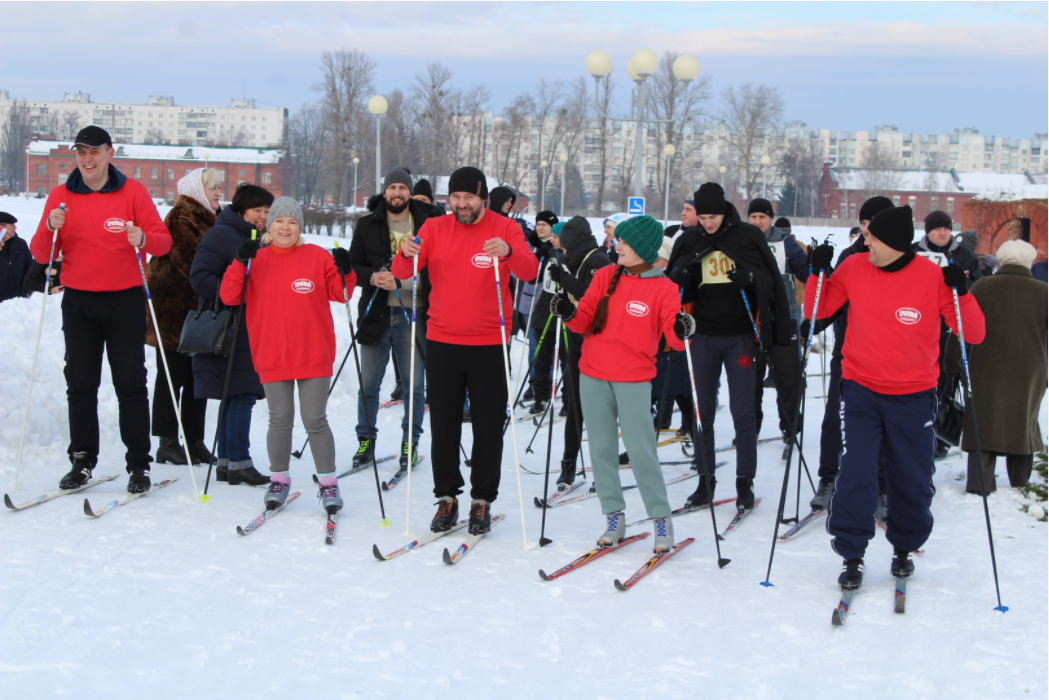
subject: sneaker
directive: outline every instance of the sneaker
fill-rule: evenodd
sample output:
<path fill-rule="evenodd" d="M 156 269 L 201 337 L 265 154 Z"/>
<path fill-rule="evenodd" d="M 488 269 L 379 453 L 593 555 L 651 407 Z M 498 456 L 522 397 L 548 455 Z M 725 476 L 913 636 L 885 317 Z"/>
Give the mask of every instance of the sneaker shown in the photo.
<path fill-rule="evenodd" d="M 186 465 L 186 456 L 183 448 L 177 438 L 165 437 L 161 437 L 159 441 L 159 446 L 156 453 L 155 461 L 159 464 Z"/>
<path fill-rule="evenodd" d="M 655 539 L 653 543 L 653 552 L 657 554 L 668 552 L 674 547 L 674 533 L 672 519 L 668 517 L 653 519 L 654 527 Z"/>
<path fill-rule="evenodd" d="M 230 462 L 227 471 L 227 478 L 229 485 L 233 486 L 243 484 L 254 486 L 266 485 L 271 483 L 271 478 L 260 473 L 254 468 L 252 460 L 248 459 L 240 462 Z"/>
<path fill-rule="evenodd" d="M 290 476 L 287 472 L 280 472 L 270 475 L 270 485 L 264 497 L 264 503 L 267 510 L 273 510 L 283 506 L 286 501 L 290 488 L 291 481 Z"/>
<path fill-rule="evenodd" d="M 401 382 L 397 381 L 393 390 L 391 393 L 391 401 L 403 400 L 404 395 L 404 391 Z"/>
<path fill-rule="evenodd" d="M 625 451 L 619 455 L 619 462 L 620 466 L 629 465 L 631 462 L 627 451 Z"/>
<path fill-rule="evenodd" d="M 482 500 L 474 499 L 471 503 L 469 518 L 468 532 L 472 535 L 477 535 L 489 532 L 491 525 L 491 520 L 490 503 Z"/>
<path fill-rule="evenodd" d="M 540 400 L 536 400 L 532 407 L 529 411 L 529 415 L 536 416 L 544 413 L 547 409 L 549 401 Z"/>
<path fill-rule="evenodd" d="M 626 535 L 626 526 L 625 515 L 623 511 L 617 511 L 612 513 L 606 514 L 606 530 L 597 540 L 597 546 L 602 547 L 613 546 L 619 543 Z"/>
<path fill-rule="evenodd" d="M 914 572 L 915 568 L 909 551 L 904 551 L 895 549 L 891 567 L 891 573 L 894 578 L 906 578 L 911 576 Z"/>
<path fill-rule="evenodd" d="M 816 493 L 810 502 L 810 508 L 814 511 L 819 511 L 826 510 L 828 507 L 834 492 L 834 480 L 831 478 L 820 480 Z"/>
<path fill-rule="evenodd" d="M 887 522 L 887 495 L 881 492 L 878 497 L 878 506 L 874 514 L 875 519 L 883 523 Z"/>
<path fill-rule="evenodd" d="M 342 509 L 343 505 L 343 499 L 341 498 L 337 479 L 334 475 L 331 474 L 319 477 L 318 481 L 319 489 L 318 497 L 321 502 L 322 508 L 329 514 L 335 513 Z"/>
<path fill-rule="evenodd" d="M 863 558 L 856 558 L 858 559 L 843 560 L 842 571 L 838 578 L 838 582 L 842 590 L 853 590 L 858 589 L 862 585 L 863 571 Z"/>
<path fill-rule="evenodd" d="M 556 482 L 558 489 L 562 491 L 562 487 L 570 486 L 575 481 L 576 466 L 576 462 L 573 458 L 572 460 L 561 460 L 561 472 Z"/>
<path fill-rule="evenodd" d="M 456 498 L 452 496 L 442 496 L 438 502 L 438 510 L 431 522 L 430 528 L 432 532 L 444 532 L 450 530 L 458 519 L 458 503 Z"/>
<path fill-rule="evenodd" d="M 149 470 L 140 468 L 129 469 L 129 479 L 127 487 L 127 491 L 132 494 L 143 493 L 149 491 L 151 487 L 151 482 L 149 476 Z"/>
<path fill-rule="evenodd" d="M 716 485 L 716 476 L 705 477 L 700 473 L 698 487 L 686 500 L 685 507 L 700 507 L 710 505 L 713 499 L 713 495 Z"/>
<path fill-rule="evenodd" d="M 737 477 L 736 482 L 737 499 L 736 504 L 738 510 L 749 510 L 753 508 L 755 499 L 753 488 L 753 478 L 747 477 Z"/>
<path fill-rule="evenodd" d="M 375 459 L 373 441 L 366 437 L 358 436 L 359 447 L 352 460 L 352 465 L 354 469 L 364 466 L 366 468 L 371 466 Z"/>
<path fill-rule="evenodd" d="M 229 462 L 228 458 L 217 458 L 216 463 L 216 480 L 222 482 L 228 482 L 228 466 Z"/>
<path fill-rule="evenodd" d="M 71 455 L 72 469 L 60 479 L 59 489 L 75 489 L 85 485 L 90 480 L 93 469 L 95 465 L 93 461 L 89 460 L 86 453 L 82 452 L 75 452 Z"/>
<path fill-rule="evenodd" d="M 410 460 L 412 468 L 418 463 L 418 443 L 410 443 L 406 441 L 402 441 L 401 450 L 399 460 L 399 465 L 401 469 L 407 469 Z"/>

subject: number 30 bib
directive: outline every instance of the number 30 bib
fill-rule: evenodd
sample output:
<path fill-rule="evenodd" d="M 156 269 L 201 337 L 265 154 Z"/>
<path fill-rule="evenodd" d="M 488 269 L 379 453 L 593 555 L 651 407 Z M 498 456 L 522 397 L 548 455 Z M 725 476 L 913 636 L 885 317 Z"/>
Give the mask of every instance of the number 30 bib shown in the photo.
<path fill-rule="evenodd" d="M 702 260 L 702 280 L 701 284 L 718 284 L 729 283 L 728 272 L 736 268 L 733 261 L 718 250 L 714 250 Z"/>

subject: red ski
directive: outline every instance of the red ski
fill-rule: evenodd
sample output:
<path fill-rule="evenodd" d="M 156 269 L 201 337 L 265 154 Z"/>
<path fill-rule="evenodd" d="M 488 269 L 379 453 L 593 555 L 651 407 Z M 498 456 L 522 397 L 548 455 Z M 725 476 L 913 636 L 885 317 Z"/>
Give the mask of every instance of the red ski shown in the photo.
<path fill-rule="evenodd" d="M 615 587 L 621 591 L 627 591 L 652 570 L 681 549 L 694 542 L 694 538 L 689 538 L 676 545 L 667 552 L 653 555 L 648 561 L 629 578 L 624 582 L 620 582 L 617 578 L 614 582 Z"/>
<path fill-rule="evenodd" d="M 596 547 L 565 566 L 557 570 L 550 574 L 546 574 L 541 568 L 539 574 L 543 580 L 548 581 L 558 578 L 585 565 L 606 554 L 616 550 L 636 541 L 646 538 L 651 534 L 648 531 L 643 533 L 625 538 L 617 544 L 610 546 Z"/>

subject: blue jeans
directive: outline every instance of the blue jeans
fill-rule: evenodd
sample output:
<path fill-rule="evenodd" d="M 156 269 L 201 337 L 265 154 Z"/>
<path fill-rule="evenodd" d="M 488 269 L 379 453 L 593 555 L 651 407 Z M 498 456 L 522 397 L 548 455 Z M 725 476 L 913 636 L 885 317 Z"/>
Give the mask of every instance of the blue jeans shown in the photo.
<path fill-rule="evenodd" d="M 373 440 L 377 438 L 377 413 L 379 405 L 379 390 L 389 361 L 391 349 L 394 354 L 402 377 L 402 384 L 407 384 L 410 367 L 411 328 L 402 310 L 391 306 L 378 345 L 360 345 L 364 390 L 358 394 L 358 422 L 355 430 L 358 437 L 369 436 Z M 426 322 L 418 313 L 416 319 L 416 332 L 417 344 L 415 360 L 415 373 L 412 391 L 414 403 L 414 414 L 412 422 L 412 442 L 417 442 L 423 431 L 422 426 L 424 411 L 424 362 L 420 350 L 425 353 Z M 407 441 L 408 429 L 408 401 L 406 397 L 401 427 L 403 440 Z M 367 417 L 371 425 L 370 431 L 365 416 L 365 401 L 367 401 Z"/>
<path fill-rule="evenodd" d="M 250 460 L 250 427 L 253 408 L 257 400 L 254 394 L 227 397 L 227 404 L 226 409 L 220 419 L 217 447 L 217 458 L 226 458 L 232 462 L 238 462 Z"/>

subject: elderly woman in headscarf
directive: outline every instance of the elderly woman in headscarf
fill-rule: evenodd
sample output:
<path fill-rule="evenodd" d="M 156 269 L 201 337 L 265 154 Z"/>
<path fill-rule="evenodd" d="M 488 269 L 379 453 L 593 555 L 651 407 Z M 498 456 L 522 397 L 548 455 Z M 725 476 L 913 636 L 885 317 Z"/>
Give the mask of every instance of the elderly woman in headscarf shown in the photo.
<path fill-rule="evenodd" d="M 994 467 L 997 456 L 1004 455 L 1010 486 L 1021 487 L 1027 484 L 1032 470 L 1033 456 L 1044 444 L 1038 421 L 1039 411 L 1047 388 L 1047 307 L 1049 303 L 1049 287 L 1033 278 L 1030 269 L 1038 251 L 1022 240 L 1010 240 L 1001 245 L 996 254 L 1000 266 L 994 275 L 977 280 L 970 289 L 987 319 L 985 341 L 969 349 L 969 371 L 972 381 L 972 402 L 966 405 L 962 449 L 969 453 L 966 492 L 980 494 L 996 491 Z M 952 335 L 947 350 L 946 363 L 949 373 L 963 373 L 958 338 Z M 972 429 L 972 411 L 975 406 L 980 443 L 978 452 Z"/>
<path fill-rule="evenodd" d="M 186 456 L 178 438 L 178 424 L 160 354 L 166 355 L 174 392 L 179 401 L 182 425 L 193 463 L 209 462 L 213 459 L 204 442 L 206 400 L 194 397 L 192 361 L 190 357 L 177 352 L 184 322 L 188 313 L 198 308 L 198 296 L 189 283 L 190 270 L 198 245 L 206 232 L 214 225 L 221 195 L 217 170 L 197 167 L 177 182 L 179 196 L 164 222 L 172 236 L 172 248 L 167 255 L 152 258 L 147 266 L 147 275 L 160 329 L 162 348 L 158 343 L 152 323 L 147 326 L 146 344 L 156 348 L 156 377 L 152 400 L 152 434 L 160 439 L 155 462 L 186 465 Z"/>

